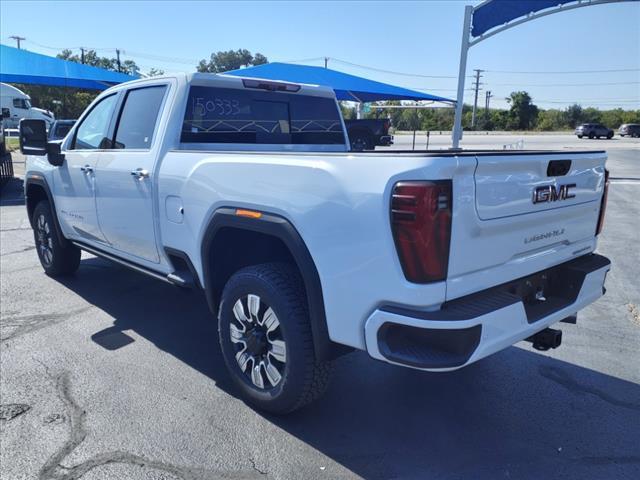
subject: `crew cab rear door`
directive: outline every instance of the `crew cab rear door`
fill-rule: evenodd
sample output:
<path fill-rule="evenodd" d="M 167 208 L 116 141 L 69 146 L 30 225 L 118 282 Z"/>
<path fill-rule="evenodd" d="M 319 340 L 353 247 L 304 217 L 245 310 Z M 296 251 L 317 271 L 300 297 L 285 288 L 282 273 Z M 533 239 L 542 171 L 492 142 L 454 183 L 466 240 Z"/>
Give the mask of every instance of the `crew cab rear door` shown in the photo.
<path fill-rule="evenodd" d="M 451 247 L 448 275 L 447 297 L 452 298 L 529 274 L 589 252 L 593 247 L 605 182 L 605 168 L 606 154 L 602 152 L 553 153 L 505 152 L 505 154 L 478 154 L 472 183 L 467 174 L 454 181 L 454 204 Z M 471 162 L 467 159 L 470 173 Z"/>
<path fill-rule="evenodd" d="M 98 219 L 102 232 L 112 248 L 156 264 L 160 261 L 156 241 L 154 214 L 155 210 L 154 193 L 155 186 L 154 169 L 159 152 L 159 132 L 158 123 L 168 88 L 165 83 L 137 88 L 132 88 L 123 93 L 115 127 L 113 148 L 100 156 L 96 169 L 96 202 Z"/>

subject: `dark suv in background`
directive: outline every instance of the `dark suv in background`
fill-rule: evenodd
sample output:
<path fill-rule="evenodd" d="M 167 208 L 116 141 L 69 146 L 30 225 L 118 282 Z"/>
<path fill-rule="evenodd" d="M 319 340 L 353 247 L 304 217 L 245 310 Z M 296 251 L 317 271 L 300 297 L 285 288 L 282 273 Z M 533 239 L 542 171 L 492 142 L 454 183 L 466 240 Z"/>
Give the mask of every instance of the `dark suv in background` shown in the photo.
<path fill-rule="evenodd" d="M 640 124 L 622 124 L 619 128 L 619 132 L 618 132 L 621 137 L 627 136 L 634 137 L 640 137 Z"/>
<path fill-rule="evenodd" d="M 610 140 L 614 135 L 614 131 L 605 126 L 601 124 L 595 123 L 586 123 L 581 125 L 580 125 L 575 129 L 575 133 L 578 138 L 582 138 L 586 136 L 591 139 L 605 137 Z"/>

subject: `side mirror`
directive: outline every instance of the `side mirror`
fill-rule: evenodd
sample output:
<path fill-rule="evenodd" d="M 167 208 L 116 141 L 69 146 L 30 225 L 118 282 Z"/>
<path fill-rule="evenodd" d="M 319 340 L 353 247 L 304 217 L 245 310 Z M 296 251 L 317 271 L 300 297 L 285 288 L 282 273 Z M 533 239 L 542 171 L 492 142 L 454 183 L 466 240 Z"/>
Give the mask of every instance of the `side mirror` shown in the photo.
<path fill-rule="evenodd" d="M 46 146 L 48 162 L 53 166 L 60 166 L 63 164 L 65 156 L 61 151 L 61 147 L 62 141 L 49 141 Z"/>
<path fill-rule="evenodd" d="M 30 119 L 22 119 L 19 124 L 20 142 L 20 150 L 23 155 L 33 155 L 42 156 L 47 154 L 47 138 L 46 123 L 44 120 Z"/>
<path fill-rule="evenodd" d="M 10 109 L 8 108 L 2 108 L 2 118 L 9 118 L 10 116 Z"/>

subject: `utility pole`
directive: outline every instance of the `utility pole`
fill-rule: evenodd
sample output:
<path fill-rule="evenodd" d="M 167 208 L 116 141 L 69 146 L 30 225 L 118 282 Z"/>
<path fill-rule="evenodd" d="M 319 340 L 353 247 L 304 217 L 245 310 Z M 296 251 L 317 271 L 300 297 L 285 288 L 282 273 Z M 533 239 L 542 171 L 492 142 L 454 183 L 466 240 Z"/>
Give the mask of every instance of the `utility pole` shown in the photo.
<path fill-rule="evenodd" d="M 80 47 L 81 53 L 81 63 L 84 64 L 85 62 L 85 49 L 84 47 Z"/>
<path fill-rule="evenodd" d="M 486 91 L 485 96 L 485 113 L 488 117 L 490 102 L 490 98 L 494 95 L 492 95 L 491 91 Z"/>
<path fill-rule="evenodd" d="M 489 111 L 490 99 L 492 95 L 491 91 L 486 91 L 485 94 L 485 124 L 488 124 L 489 120 L 489 115 L 490 115 Z"/>
<path fill-rule="evenodd" d="M 120 50 L 118 49 L 116 49 L 117 59 L 117 66 L 118 72 L 121 72 L 120 52 Z"/>
<path fill-rule="evenodd" d="M 478 95 L 480 84 L 481 72 L 484 70 L 478 69 L 473 69 L 476 73 L 475 78 L 475 83 L 474 88 L 475 92 L 474 97 L 474 103 L 472 113 L 472 122 L 471 124 L 472 128 L 475 128 L 476 122 L 476 115 Z"/>
<path fill-rule="evenodd" d="M 328 67 L 328 63 L 329 57 L 324 57 L 324 68 L 327 69 Z"/>
<path fill-rule="evenodd" d="M 18 49 L 21 49 L 21 41 L 26 40 L 26 38 L 25 37 L 17 36 L 11 36 L 8 38 L 16 40 Z"/>

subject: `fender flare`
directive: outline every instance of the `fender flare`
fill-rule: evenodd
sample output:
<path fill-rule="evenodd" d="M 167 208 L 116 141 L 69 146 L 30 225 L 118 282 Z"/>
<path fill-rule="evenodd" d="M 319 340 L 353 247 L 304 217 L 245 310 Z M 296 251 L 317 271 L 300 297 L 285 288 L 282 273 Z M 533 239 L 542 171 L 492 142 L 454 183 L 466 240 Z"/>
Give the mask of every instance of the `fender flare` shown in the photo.
<path fill-rule="evenodd" d="M 201 246 L 201 252 L 204 290 L 211 311 L 216 314 L 217 307 L 212 286 L 215 270 L 211 257 L 211 247 L 216 235 L 222 228 L 229 227 L 261 233 L 275 237 L 282 241 L 292 255 L 303 278 L 309 310 L 311 327 L 315 352 L 317 360 L 327 360 L 334 356 L 335 344 L 330 340 L 327 326 L 321 282 L 314 261 L 301 236 L 292 224 L 282 216 L 268 213 L 263 213 L 259 219 L 237 216 L 235 208 L 221 207 L 214 212 L 205 231 Z"/>
<path fill-rule="evenodd" d="M 30 185 L 37 185 L 43 189 L 51 207 L 54 223 L 55 232 L 61 245 L 65 247 L 69 244 L 68 240 L 64 236 L 57 217 L 57 211 L 55 205 L 55 201 L 47 182 L 45 178 L 39 175 L 31 175 L 27 174 L 24 185 L 25 199 L 25 206 L 28 211 L 28 197 L 27 193 Z M 29 224 L 33 227 L 31 215 L 29 217 Z"/>

